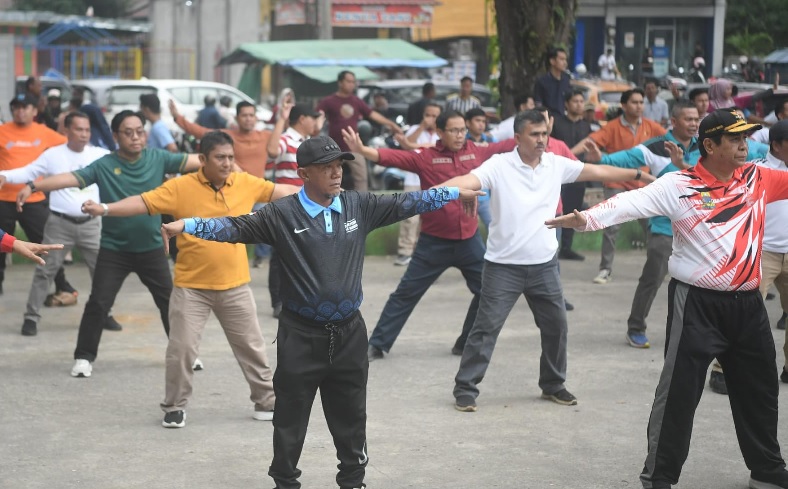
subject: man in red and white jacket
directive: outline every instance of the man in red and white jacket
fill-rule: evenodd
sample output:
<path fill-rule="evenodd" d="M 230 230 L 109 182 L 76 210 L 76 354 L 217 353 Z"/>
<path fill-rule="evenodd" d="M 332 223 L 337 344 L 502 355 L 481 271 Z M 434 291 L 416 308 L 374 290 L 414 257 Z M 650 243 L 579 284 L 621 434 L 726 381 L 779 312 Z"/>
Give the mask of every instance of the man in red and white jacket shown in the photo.
<path fill-rule="evenodd" d="M 648 453 L 640 479 L 645 489 L 667 489 L 676 484 L 688 454 L 694 415 L 702 393 L 707 368 L 715 356 L 722 365 L 740 448 L 751 474 L 749 488 L 788 489 L 788 476 L 777 439 L 779 386 L 775 367 L 776 353 L 768 317 L 760 290 L 762 253 L 767 203 L 788 199 L 788 173 L 747 162 L 747 134 L 760 126 L 747 123 L 739 114 L 717 109 L 700 123 L 698 142 L 701 155 L 697 165 L 686 170 L 666 174 L 642 189 L 621 193 L 584 212 L 576 212 L 545 222 L 550 227 L 572 227 L 580 231 L 589 231 L 640 218 L 666 215 L 673 222 L 673 251 L 667 266 L 672 277 L 669 287 L 669 295 L 665 360 L 648 423 Z"/>

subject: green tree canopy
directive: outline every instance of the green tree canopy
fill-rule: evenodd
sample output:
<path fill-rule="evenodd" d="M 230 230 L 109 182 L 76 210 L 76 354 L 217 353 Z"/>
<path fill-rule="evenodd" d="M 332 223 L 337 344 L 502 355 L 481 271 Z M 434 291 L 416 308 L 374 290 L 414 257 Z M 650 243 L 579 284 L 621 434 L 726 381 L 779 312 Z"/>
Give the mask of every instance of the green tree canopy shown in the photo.
<path fill-rule="evenodd" d="M 774 49 L 788 47 L 788 25 L 785 21 L 786 8 L 788 4 L 785 0 L 762 0 L 732 1 L 728 0 L 727 7 L 725 29 L 725 35 L 729 45 L 735 49 L 743 47 L 758 48 L 762 49 L 769 46 L 764 34 L 771 38 Z M 736 53 L 734 54 L 767 54 L 769 53 Z M 730 42 L 730 37 L 737 36 L 734 42 Z"/>

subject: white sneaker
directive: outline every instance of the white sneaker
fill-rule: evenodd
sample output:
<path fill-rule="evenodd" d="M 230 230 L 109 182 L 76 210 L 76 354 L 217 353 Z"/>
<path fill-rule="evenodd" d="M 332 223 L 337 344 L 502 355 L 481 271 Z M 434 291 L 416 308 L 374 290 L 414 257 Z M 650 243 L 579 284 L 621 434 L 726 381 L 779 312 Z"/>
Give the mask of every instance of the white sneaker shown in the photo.
<path fill-rule="evenodd" d="M 92 367 L 91 363 L 87 360 L 83 359 L 77 359 L 72 369 L 71 374 L 72 377 L 90 377 L 92 373 Z"/>
<path fill-rule="evenodd" d="M 199 371 L 204 370 L 204 366 L 202 362 L 198 357 L 194 362 L 192 366 L 193 371 Z"/>
<path fill-rule="evenodd" d="M 599 271 L 597 276 L 593 279 L 593 283 L 598 284 L 605 284 L 609 283 L 612 279 L 612 274 L 611 270 L 607 269 L 603 269 Z"/>
<path fill-rule="evenodd" d="M 256 405 L 255 410 L 253 414 L 253 419 L 260 421 L 273 421 L 274 412 L 273 410 L 269 411 L 268 410 L 264 410 Z"/>

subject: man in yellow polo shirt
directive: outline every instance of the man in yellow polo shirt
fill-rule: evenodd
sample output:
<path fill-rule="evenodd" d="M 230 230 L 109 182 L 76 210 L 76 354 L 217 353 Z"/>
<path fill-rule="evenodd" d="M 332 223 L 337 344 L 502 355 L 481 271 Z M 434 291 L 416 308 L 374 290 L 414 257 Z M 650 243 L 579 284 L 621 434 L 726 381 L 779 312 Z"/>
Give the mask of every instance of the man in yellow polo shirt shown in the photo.
<path fill-rule="evenodd" d="M 250 277 L 245 245 L 202 241 L 190 235 L 182 235 L 178 237 L 179 257 L 175 265 L 174 284 L 169 310 L 170 332 L 166 356 L 166 374 L 165 399 L 160 405 L 165 414 L 162 426 L 169 428 L 185 427 L 185 408 L 192 391 L 192 365 L 198 354 L 199 342 L 209 314 L 213 311 L 225 332 L 229 343 L 251 389 L 251 399 L 255 404 L 254 420 L 272 420 L 275 397 L 272 382 L 273 377 L 257 317 L 256 305 L 249 285 Z M 273 183 L 246 173 L 233 172 L 234 156 L 233 140 L 228 134 L 217 131 L 206 134 L 202 139 L 200 159 L 204 166 L 197 172 L 170 180 L 154 190 L 109 204 L 99 204 L 89 201 L 83 205 L 83 212 L 94 215 L 127 216 L 143 214 L 170 214 L 179 219 L 197 214 L 212 217 L 250 213 L 255 203 L 271 201 L 297 192 L 301 187 Z"/>

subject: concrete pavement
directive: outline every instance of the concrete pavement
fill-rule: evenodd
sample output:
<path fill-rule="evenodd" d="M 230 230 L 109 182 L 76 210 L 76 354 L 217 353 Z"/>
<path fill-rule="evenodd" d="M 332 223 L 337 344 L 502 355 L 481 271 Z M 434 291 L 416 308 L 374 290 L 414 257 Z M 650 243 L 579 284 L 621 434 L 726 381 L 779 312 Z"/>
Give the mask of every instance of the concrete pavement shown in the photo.
<path fill-rule="evenodd" d="M 561 262 L 566 294 L 577 309 L 569 314 L 569 366 L 567 388 L 579 398 L 578 406 L 564 407 L 540 399 L 537 378 L 540 349 L 537 330 L 524 299 L 517 304 L 502 333 L 487 377 L 481 385 L 478 413 L 461 413 L 453 410 L 452 386 L 459 359 L 449 353 L 471 298 L 458 271 L 449 270 L 425 296 L 387 358 L 370 365 L 368 439 L 370 461 L 366 483 L 370 489 L 431 488 L 637 488 L 646 449 L 646 425 L 661 366 L 666 310 L 666 283 L 660 291 L 650 319 L 651 350 L 636 350 L 625 345 L 626 317 L 646 252 L 618 252 L 611 284 L 592 285 L 599 254 L 588 252 L 586 262 Z M 0 488 L 273 488 L 266 474 L 271 457 L 271 423 L 252 420 L 248 389 L 217 322 L 212 317 L 205 332 L 200 353 L 207 369 L 196 375 L 185 429 L 167 430 L 160 427 L 166 341 L 154 303 L 135 275 L 127 279 L 113 312 L 125 328 L 121 333 L 105 332 L 91 379 L 74 379 L 69 376 L 79 320 L 90 289 L 86 268 L 78 264 L 67 269 L 69 280 L 82 292 L 78 307 L 45 310 L 37 338 L 22 337 L 19 333 L 33 266 L 15 265 L 6 272 L 5 293 L 0 300 Z M 678 489 L 744 489 L 749 475 L 737 445 L 727 398 L 706 389 L 697 413 L 691 451 Z M 317 400 L 300 466 L 304 488 L 334 488 L 335 452 Z M 365 265 L 363 313 L 371 330 L 404 269 L 392 266 L 390 257 L 369 257 Z M 275 361 L 275 322 L 270 316 L 266 268 L 253 269 L 253 286 L 270 355 Z M 788 425 L 784 414 L 780 424 L 779 441 L 788 445 Z M 766 303 L 773 322 L 781 315 L 777 300 Z M 781 367 L 783 332 L 774 330 Z"/>

